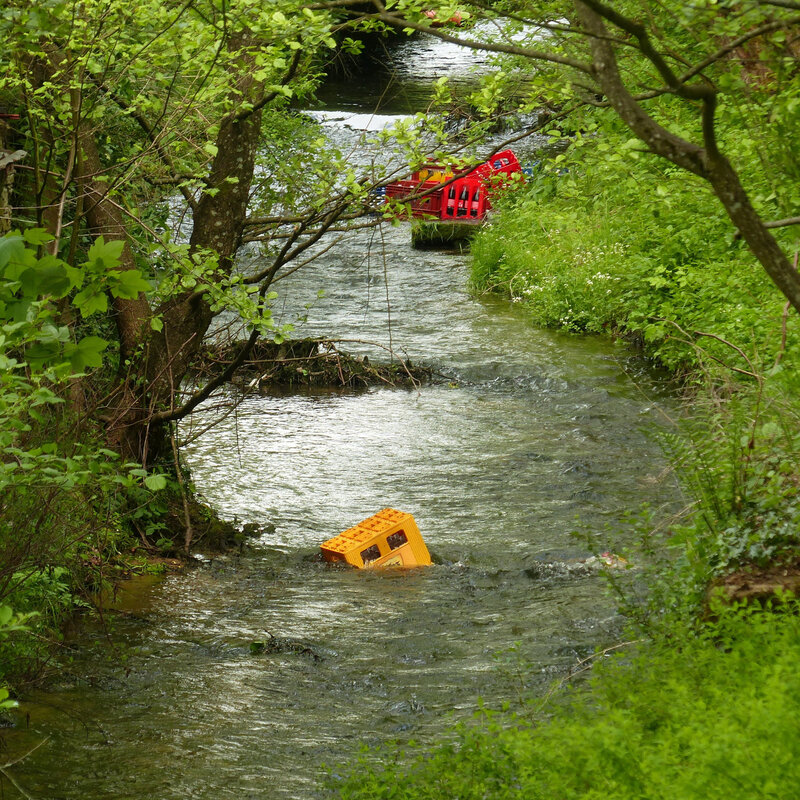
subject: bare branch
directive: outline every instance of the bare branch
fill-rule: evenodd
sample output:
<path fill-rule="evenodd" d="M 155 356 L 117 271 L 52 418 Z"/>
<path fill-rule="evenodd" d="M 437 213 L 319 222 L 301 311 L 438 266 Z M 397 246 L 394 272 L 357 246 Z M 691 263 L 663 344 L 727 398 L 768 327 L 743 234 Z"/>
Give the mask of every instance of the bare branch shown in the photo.
<path fill-rule="evenodd" d="M 132 117 L 143 131 L 153 146 L 161 162 L 175 174 L 175 165 L 169 153 L 163 145 L 160 135 L 147 119 L 145 115 L 118 93 L 101 83 L 96 83 L 97 88 L 104 94 L 111 98 L 116 105 Z M 186 186 L 178 185 L 178 189 L 193 212 L 197 211 L 197 203 L 194 197 Z"/>
<path fill-rule="evenodd" d="M 673 326 L 687 338 L 683 339 L 673 338 L 691 346 L 698 352 L 707 356 L 727 369 L 746 376 L 751 377 L 760 382 L 764 379 L 756 372 L 755 368 L 750 359 L 741 348 L 716 334 L 694 330 L 691 332 L 696 336 L 710 338 L 719 341 L 737 352 L 749 366 L 751 370 L 747 370 L 730 365 L 702 348 L 690 338 L 690 334 L 685 331 L 682 327 L 672 320 L 664 319 L 662 321 Z"/>
<path fill-rule="evenodd" d="M 592 75 L 600 86 L 614 109 L 635 134 L 644 141 L 651 151 L 666 158 L 681 167 L 702 177 L 707 177 L 702 148 L 676 135 L 664 128 L 648 115 L 628 90 L 620 74 L 614 50 L 608 42 L 603 40 L 605 26 L 601 17 L 590 4 L 581 0 L 575 0 L 575 6 L 585 28 L 594 34 L 589 41 L 593 56 Z"/>
<path fill-rule="evenodd" d="M 799 216 L 772 221 L 768 221 L 763 224 L 767 229 L 772 229 L 790 226 L 800 224 L 800 216 Z"/>
<path fill-rule="evenodd" d="M 759 5 L 762 5 L 778 7 L 794 10 L 800 10 L 800 2 L 796 2 L 795 0 L 759 0 Z"/>
<path fill-rule="evenodd" d="M 203 402 L 210 397 L 217 388 L 228 382 L 238 368 L 244 363 L 260 335 L 257 329 L 252 331 L 247 341 L 243 343 L 237 355 L 221 374 L 207 383 L 203 388 L 192 395 L 190 399 L 179 408 L 167 411 L 155 413 L 150 416 L 150 423 L 180 420 L 189 414 Z"/>
<path fill-rule="evenodd" d="M 363 8 L 364 4 L 363 0 L 330 0 L 326 2 L 311 3 L 304 6 L 310 10 L 329 10 L 353 7 Z"/>
<path fill-rule="evenodd" d="M 238 354 L 223 372 L 196 392 L 179 408 L 155 413 L 150 416 L 150 423 L 180 420 L 190 413 L 209 397 L 218 388 L 230 380 L 234 373 L 245 361 L 261 334 L 256 327 L 251 333 L 248 339 L 241 347 Z M 284 246 L 269 269 L 263 273 L 263 281 L 259 294 L 263 297 L 272 283 L 279 269 L 285 264 L 294 260 L 303 252 L 316 243 L 335 222 L 347 206 L 343 202 L 327 215 L 321 228 L 303 242 L 292 249 L 292 246 L 302 231 L 302 226 Z"/>
<path fill-rule="evenodd" d="M 707 85 L 703 86 L 687 86 L 671 69 L 664 58 L 654 46 L 644 25 L 633 21 L 598 0 L 581 0 L 582 4 L 599 16 L 635 37 L 639 43 L 639 48 L 642 53 L 654 66 L 670 89 L 680 96 L 689 99 L 704 99 L 711 93 L 715 93 L 713 87 Z M 600 33 L 599 27 L 595 25 L 587 29 L 592 36 Z"/>
<path fill-rule="evenodd" d="M 800 17 L 792 17 L 785 20 L 776 20 L 757 27 L 729 42 L 713 54 L 697 64 L 681 76 L 679 80 L 683 83 L 700 73 L 709 66 L 724 57 L 752 39 L 781 28 L 800 23 Z"/>

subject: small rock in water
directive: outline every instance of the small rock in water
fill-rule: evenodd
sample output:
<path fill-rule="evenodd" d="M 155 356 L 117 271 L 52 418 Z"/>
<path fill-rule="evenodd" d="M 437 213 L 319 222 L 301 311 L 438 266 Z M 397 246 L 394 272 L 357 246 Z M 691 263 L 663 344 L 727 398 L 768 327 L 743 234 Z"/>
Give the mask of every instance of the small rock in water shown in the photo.
<path fill-rule="evenodd" d="M 581 576 L 596 573 L 604 569 L 625 569 L 630 568 L 630 564 L 625 558 L 606 550 L 598 556 L 591 556 L 587 558 L 567 561 L 555 561 L 551 562 L 537 561 L 523 571 L 527 576 L 535 580 L 556 577 Z"/>

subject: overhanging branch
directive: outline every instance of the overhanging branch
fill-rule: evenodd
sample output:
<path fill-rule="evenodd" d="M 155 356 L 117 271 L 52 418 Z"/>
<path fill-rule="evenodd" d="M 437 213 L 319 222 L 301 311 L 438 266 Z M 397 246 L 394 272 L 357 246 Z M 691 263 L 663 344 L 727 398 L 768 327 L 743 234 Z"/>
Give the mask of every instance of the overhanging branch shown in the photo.
<path fill-rule="evenodd" d="M 452 36 L 439 29 L 397 16 L 388 12 L 381 0 L 372 0 L 379 13 L 373 17 L 393 27 L 403 29 L 409 28 L 416 31 L 431 34 L 444 41 L 471 49 L 522 56 L 533 60 L 542 61 L 567 66 L 587 74 L 591 74 L 591 67 L 587 63 L 546 51 L 513 45 L 485 42 Z"/>
<path fill-rule="evenodd" d="M 275 100 L 279 96 L 280 92 L 276 90 L 263 96 L 250 107 L 243 109 L 233 116 L 232 122 L 239 122 L 245 119 Z M 293 80 L 297 73 L 300 63 L 302 55 L 302 50 L 297 49 L 294 53 L 293 59 L 287 72 L 281 80 L 279 86 L 286 86 Z"/>

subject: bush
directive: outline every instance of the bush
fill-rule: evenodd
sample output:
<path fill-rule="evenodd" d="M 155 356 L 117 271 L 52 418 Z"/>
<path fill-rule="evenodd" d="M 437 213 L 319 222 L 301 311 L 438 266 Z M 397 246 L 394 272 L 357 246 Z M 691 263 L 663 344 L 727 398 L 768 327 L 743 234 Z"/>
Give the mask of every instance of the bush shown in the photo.
<path fill-rule="evenodd" d="M 501 203 L 500 212 L 473 242 L 473 284 L 478 291 L 498 291 L 527 306 L 536 324 L 581 332 L 614 332 L 645 342 L 647 353 L 672 370 L 710 369 L 718 360 L 739 370 L 752 371 L 746 359 L 771 364 L 780 352 L 792 353 L 800 341 L 794 314 L 790 317 L 782 343 L 784 299 L 744 245 L 733 238 L 733 230 L 719 203 L 700 180 L 633 149 L 625 134 L 609 123 L 599 138 L 576 136 L 567 153 L 545 163 L 528 181 L 526 187 Z M 741 355 L 730 344 L 742 348 Z"/>

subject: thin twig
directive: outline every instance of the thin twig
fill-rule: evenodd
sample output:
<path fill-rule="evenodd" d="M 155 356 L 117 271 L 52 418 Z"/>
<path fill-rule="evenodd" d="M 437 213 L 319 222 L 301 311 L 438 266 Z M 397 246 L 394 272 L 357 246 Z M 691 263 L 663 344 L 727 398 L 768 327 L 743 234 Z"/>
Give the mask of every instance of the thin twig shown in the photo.
<path fill-rule="evenodd" d="M 736 351 L 747 363 L 750 368 L 750 371 L 729 365 L 701 348 L 694 342 L 690 339 L 680 340 L 694 347 L 700 352 L 704 353 L 713 360 L 732 371 L 749 376 L 755 379 L 761 384 L 764 377 L 757 372 L 751 360 L 741 348 L 720 336 L 712 333 L 693 330 L 691 333 L 697 336 L 709 338 L 719 341 Z M 686 337 L 691 335 L 672 320 L 664 319 L 662 321 L 672 325 Z"/>
<path fill-rule="evenodd" d="M 613 651 L 645 641 L 644 639 L 637 639 L 616 644 L 594 653 L 587 657 L 578 661 L 574 666 L 570 668 L 569 672 L 555 684 L 549 690 L 539 704 L 539 708 L 544 707 L 553 695 L 576 676 L 589 670 L 593 667 L 595 660 L 606 656 Z"/>
<path fill-rule="evenodd" d="M 176 476 L 181 494 L 185 520 L 185 527 L 184 550 L 188 555 L 193 537 L 193 530 L 190 511 L 185 484 L 184 483 L 174 431 L 170 431 L 170 439 L 173 453 Z"/>
<path fill-rule="evenodd" d="M 33 796 L 28 793 L 8 771 L 9 768 L 23 761 L 48 741 L 50 737 L 47 737 L 21 756 L 0 766 L 0 775 L 4 776 L 26 800 L 36 800 Z"/>

